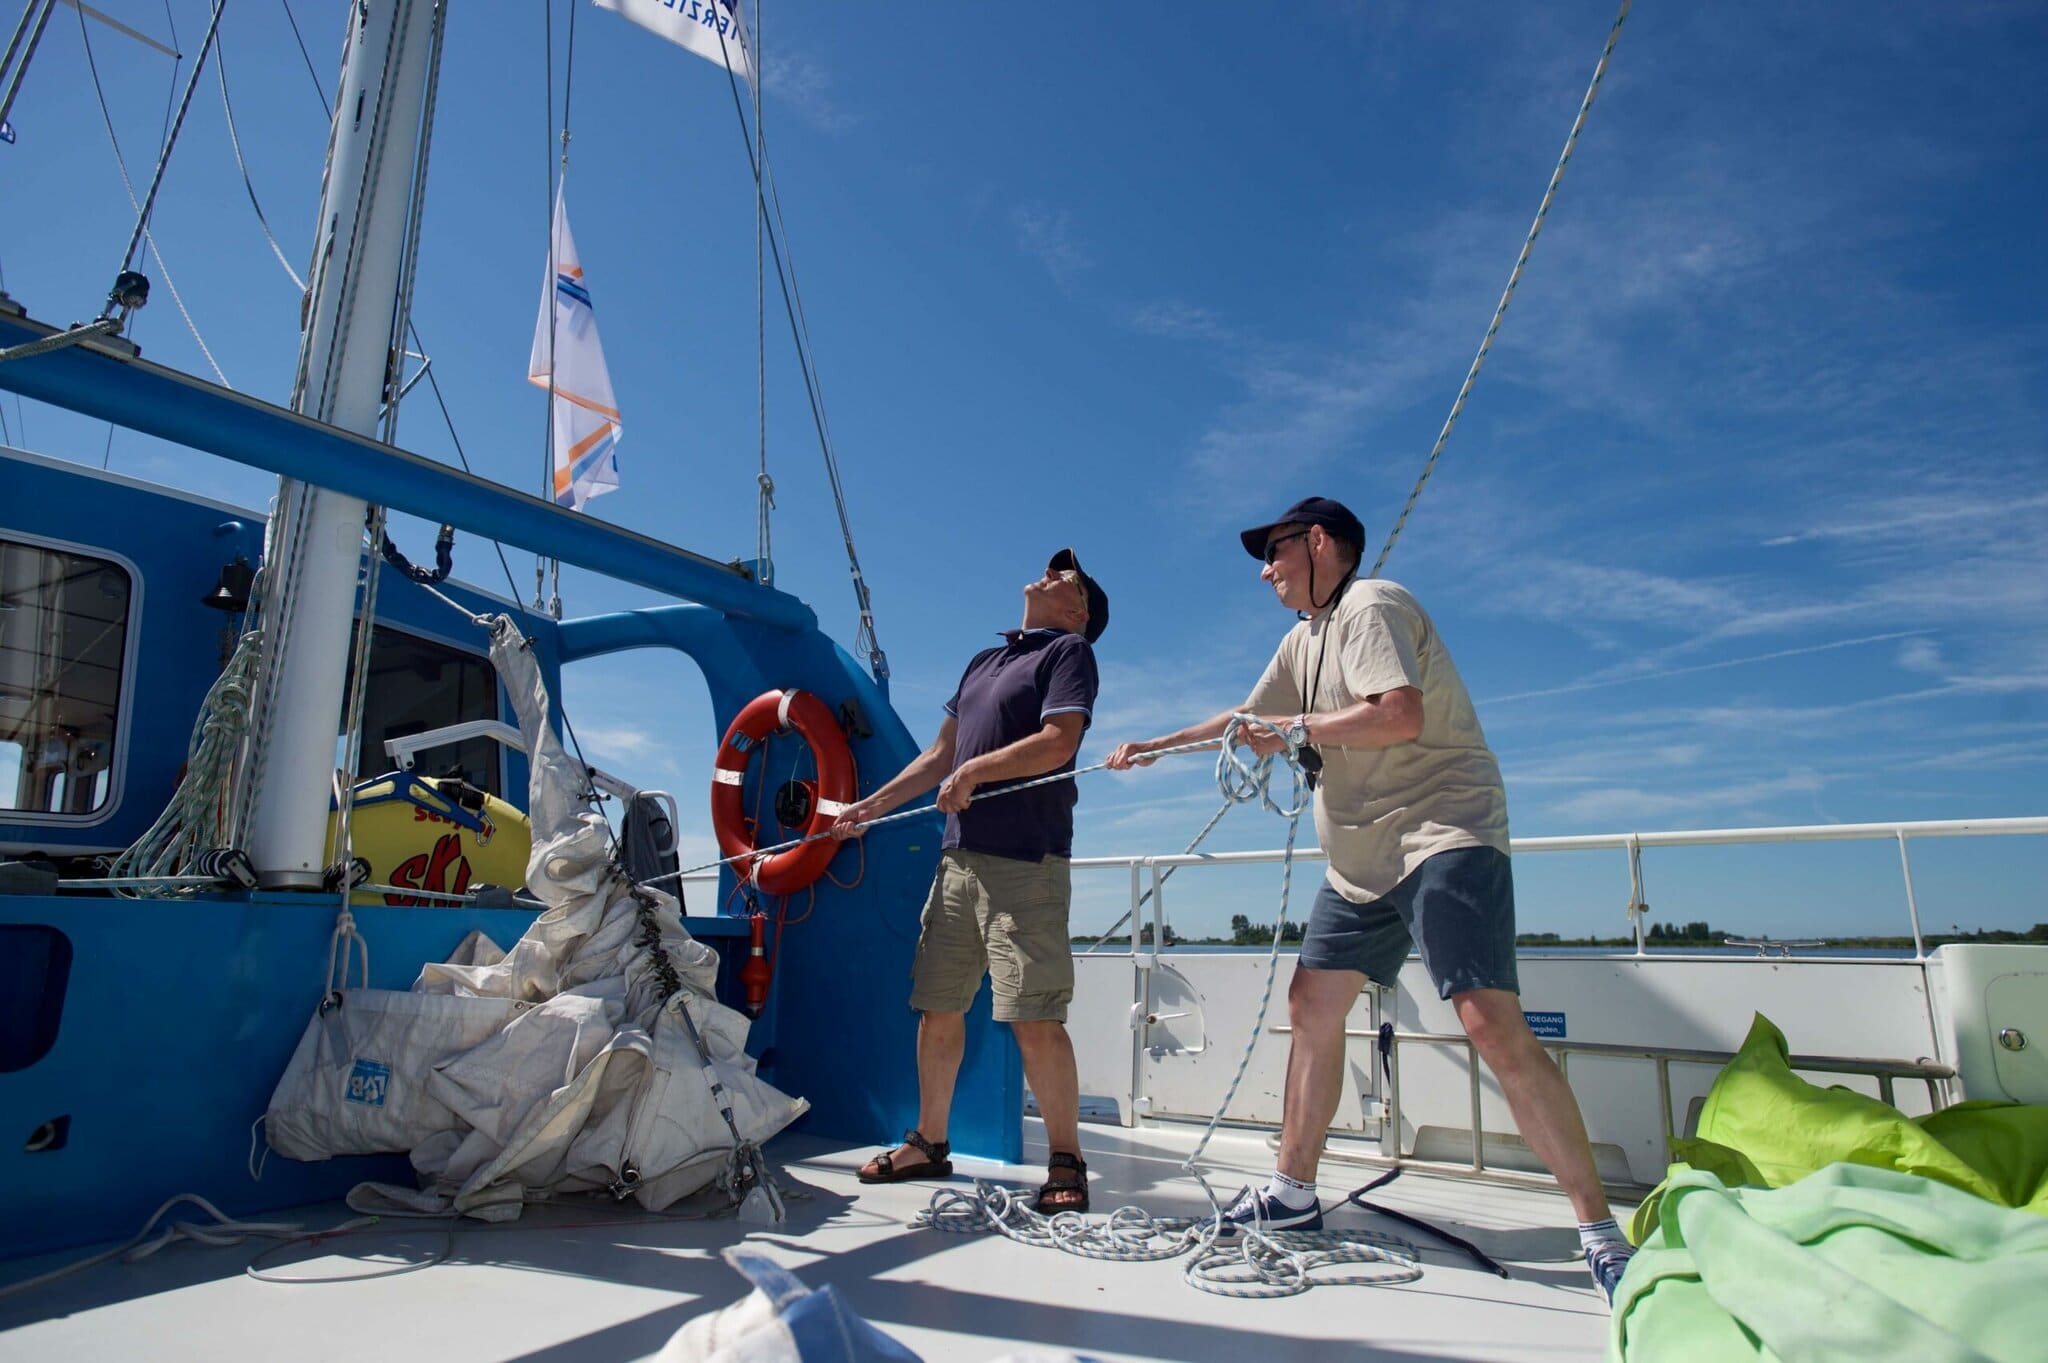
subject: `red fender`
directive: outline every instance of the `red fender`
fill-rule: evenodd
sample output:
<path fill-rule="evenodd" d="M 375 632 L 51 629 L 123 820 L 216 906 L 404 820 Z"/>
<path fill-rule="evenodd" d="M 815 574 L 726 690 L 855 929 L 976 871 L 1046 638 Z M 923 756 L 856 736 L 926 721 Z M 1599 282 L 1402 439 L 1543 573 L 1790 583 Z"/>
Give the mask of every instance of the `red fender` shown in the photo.
<path fill-rule="evenodd" d="M 712 820 L 722 857 L 741 857 L 756 850 L 755 833 L 748 828 L 741 794 L 750 755 L 774 732 L 793 730 L 809 745 L 818 772 L 809 820 L 795 835 L 806 837 L 826 831 L 857 796 L 854 761 L 848 742 L 831 710 L 812 693 L 792 689 L 766 691 L 742 708 L 725 733 L 716 754 L 711 791 Z M 767 894 L 786 895 L 805 888 L 821 877 L 841 845 L 834 840 L 819 840 L 734 866 L 738 874 Z"/>

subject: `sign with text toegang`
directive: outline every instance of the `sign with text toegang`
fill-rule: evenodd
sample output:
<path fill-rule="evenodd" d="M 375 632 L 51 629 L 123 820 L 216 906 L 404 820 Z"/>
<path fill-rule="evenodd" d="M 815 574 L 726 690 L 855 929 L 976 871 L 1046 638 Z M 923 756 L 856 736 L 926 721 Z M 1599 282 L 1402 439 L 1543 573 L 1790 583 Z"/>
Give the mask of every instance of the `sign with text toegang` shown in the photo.
<path fill-rule="evenodd" d="M 1537 1012 L 1531 1011 L 1524 1014 L 1530 1028 L 1535 1036 L 1542 1039 L 1565 1039 L 1567 1034 L 1565 1012 Z"/>

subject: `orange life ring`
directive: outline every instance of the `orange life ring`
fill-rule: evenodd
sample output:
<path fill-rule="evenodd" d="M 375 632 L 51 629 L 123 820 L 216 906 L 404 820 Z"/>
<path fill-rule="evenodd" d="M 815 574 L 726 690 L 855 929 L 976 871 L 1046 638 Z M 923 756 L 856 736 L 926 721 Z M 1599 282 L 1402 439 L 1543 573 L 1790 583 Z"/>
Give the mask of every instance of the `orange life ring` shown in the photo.
<path fill-rule="evenodd" d="M 808 795 L 809 811 L 800 823 L 788 825 L 800 837 L 825 832 L 857 795 L 854 763 L 848 742 L 830 708 L 812 693 L 793 689 L 766 691 L 742 708 L 726 731 L 715 756 L 710 809 L 722 857 L 740 857 L 755 851 L 757 830 L 750 828 L 743 807 L 742 790 L 751 753 L 775 732 L 793 730 L 809 745 L 817 770 L 817 780 L 797 782 Z M 805 888 L 819 878 L 840 848 L 836 841 L 820 840 L 736 865 L 737 873 L 765 893 L 783 895 Z"/>

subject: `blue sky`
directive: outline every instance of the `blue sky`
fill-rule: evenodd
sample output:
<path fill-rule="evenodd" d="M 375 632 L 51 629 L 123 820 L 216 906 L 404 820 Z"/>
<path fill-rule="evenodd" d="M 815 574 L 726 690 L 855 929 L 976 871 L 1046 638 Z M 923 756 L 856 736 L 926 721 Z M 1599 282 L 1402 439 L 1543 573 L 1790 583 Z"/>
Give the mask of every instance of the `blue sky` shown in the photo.
<path fill-rule="evenodd" d="M 1488 368 L 1387 571 L 1420 595 L 1451 646 L 1503 765 L 1517 835 L 2048 814 L 2048 276 L 2038 246 L 2048 207 L 2048 18 L 2036 5 L 1784 5 L 1638 6 Z M 927 736 L 966 656 L 1019 614 L 1019 589 L 1052 549 L 1071 542 L 1115 597 L 1100 714 L 1083 759 L 1240 700 L 1287 624 L 1233 534 L 1310 491 L 1349 501 L 1377 544 L 1416 476 L 1486 325 L 1614 15 L 1608 4 L 1195 6 L 862 6 L 771 0 L 762 19 L 768 133 L 860 546 L 905 718 Z M 751 190 L 723 72 L 590 7 L 577 14 L 570 210 L 625 419 L 622 491 L 594 513 L 720 557 L 752 557 L 757 446 Z M 537 486 L 544 400 L 523 381 L 548 219 L 542 6 L 453 6 L 415 315 L 473 461 L 492 477 Z M 87 76 L 75 14 L 60 10 L 13 116 L 20 144 L 0 148 L 5 286 L 37 316 L 63 322 L 95 311 L 132 221 Z M 249 210 L 211 72 L 200 86 L 155 223 L 165 262 L 221 368 L 234 385 L 282 401 L 291 380 L 298 300 Z M 1896 848 L 1651 854 L 1650 913 L 1777 935 L 1905 930 Z M 222 27 L 239 133 L 264 210 L 296 268 L 310 241 L 326 122 L 279 5 L 234 7 Z M 771 279 L 768 423 L 777 572 L 844 642 L 855 624 L 837 528 Z M 701 686 L 679 663 L 639 663 L 570 678 L 570 712 L 594 760 L 694 797 L 714 743 Z M 2035 839 L 1915 844 L 1914 870 L 1929 925 L 2022 926 L 2048 918 L 2048 848 Z M 1179 850 L 1216 805 L 1202 761 L 1084 780 L 1080 852 Z M 7 399 L 13 442 L 258 505 L 270 487 L 253 473 Z M 1525 928 L 1618 932 L 1628 881 L 1615 853 L 1523 860 Z M 174 78 L 171 60 L 98 28 L 92 46 L 132 174 L 145 180 Z M 1272 913 L 1273 875 L 1176 881 L 1172 917 L 1187 932 Z M 116 18 L 194 52 L 207 14 L 201 0 L 105 0 Z M 157 294 L 137 333 L 153 359 L 208 373 L 153 260 Z M 294 0 L 320 82 L 332 90 L 337 7 Z M 406 406 L 403 443 L 451 458 L 440 416 L 422 394 Z M 645 594 L 569 573 L 572 614 L 644 603 Z M 1277 846 L 1269 816 L 1234 813 L 1211 846 Z M 556 4 L 554 118 L 560 118 L 567 9 Z M 467 545 L 465 574 L 503 589 L 493 558 Z M 1081 922 L 1122 892 L 1086 883 Z"/>

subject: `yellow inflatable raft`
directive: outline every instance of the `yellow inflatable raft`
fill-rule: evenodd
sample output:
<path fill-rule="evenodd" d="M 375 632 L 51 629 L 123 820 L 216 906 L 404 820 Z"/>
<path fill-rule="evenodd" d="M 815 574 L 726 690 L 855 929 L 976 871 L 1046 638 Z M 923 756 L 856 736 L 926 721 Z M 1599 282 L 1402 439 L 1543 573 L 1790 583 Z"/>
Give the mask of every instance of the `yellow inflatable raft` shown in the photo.
<path fill-rule="evenodd" d="M 522 813 L 507 802 L 456 779 L 421 778 L 409 772 L 396 772 L 356 785 L 353 794 L 350 835 L 355 857 L 368 861 L 369 882 L 456 896 L 486 884 L 517 890 L 524 886 L 531 845 L 530 823 Z M 449 901 L 400 893 L 357 895 L 358 902 L 428 906 Z M 330 866 L 341 856 L 335 845 L 338 819 L 330 815 L 327 862 Z"/>

